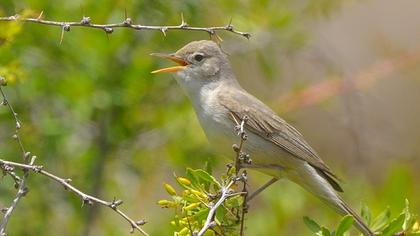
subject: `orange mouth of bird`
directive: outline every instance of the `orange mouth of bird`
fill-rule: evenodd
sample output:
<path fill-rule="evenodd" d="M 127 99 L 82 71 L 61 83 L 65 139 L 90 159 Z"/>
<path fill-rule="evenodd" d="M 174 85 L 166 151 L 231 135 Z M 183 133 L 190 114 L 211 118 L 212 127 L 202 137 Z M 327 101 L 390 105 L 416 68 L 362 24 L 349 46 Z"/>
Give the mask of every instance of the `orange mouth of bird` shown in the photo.
<path fill-rule="evenodd" d="M 168 59 L 180 65 L 176 66 L 174 66 L 160 69 L 152 71 L 151 73 L 154 74 L 164 72 L 176 72 L 182 70 L 187 66 L 189 65 L 189 63 L 181 58 L 175 56 L 170 54 L 154 53 L 153 53 L 150 55 Z"/>

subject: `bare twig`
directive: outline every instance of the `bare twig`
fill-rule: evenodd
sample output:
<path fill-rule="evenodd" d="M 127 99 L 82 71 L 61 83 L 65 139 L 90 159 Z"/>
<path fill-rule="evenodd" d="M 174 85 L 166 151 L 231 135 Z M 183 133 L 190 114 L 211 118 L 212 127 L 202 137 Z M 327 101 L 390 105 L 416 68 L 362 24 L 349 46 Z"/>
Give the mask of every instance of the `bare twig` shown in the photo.
<path fill-rule="evenodd" d="M 100 204 L 108 207 L 115 211 L 127 221 L 128 221 L 132 228 L 137 230 L 144 235 L 148 235 L 144 230 L 139 227 L 146 222 L 142 221 L 134 221 L 117 207 L 122 204 L 122 200 L 115 199 L 112 201 L 106 201 L 93 196 L 87 194 L 78 189 L 70 184 L 71 179 L 67 179 L 61 178 L 43 169 L 43 166 L 37 165 L 30 165 L 14 162 L 4 160 L 0 158 L 0 168 L 5 170 L 5 166 L 13 167 L 31 171 L 38 174 L 43 175 L 53 180 L 62 185 L 65 189 L 70 191 L 74 193 L 79 196 L 82 200 L 84 204 L 88 204 L 90 205 L 94 203 Z"/>
<path fill-rule="evenodd" d="M 18 118 L 18 115 L 13 108 L 2 88 L 2 86 L 6 86 L 6 80 L 0 76 L 0 93 L 3 100 L 1 104 L 6 105 L 10 111 L 15 121 L 16 127 L 13 137 L 17 142 L 22 153 L 23 157 L 24 163 L 13 162 L 0 159 L 0 167 L 4 172 L 12 177 L 17 185 L 18 190 L 10 206 L 5 209 L 3 218 L 0 225 L 0 236 L 6 235 L 6 229 L 10 218 L 13 212 L 16 208 L 21 198 L 25 196 L 28 191 L 26 181 L 30 171 L 43 175 L 54 180 L 65 187 L 65 189 L 69 190 L 75 193 L 83 200 L 83 204 L 88 204 L 97 203 L 108 207 L 112 209 L 130 223 L 131 231 L 138 230 L 142 235 L 149 236 L 140 226 L 145 224 L 145 220 L 134 221 L 117 207 L 122 204 L 122 201 L 115 199 L 111 202 L 100 199 L 90 195 L 86 194 L 70 184 L 71 179 L 64 179 L 44 170 L 42 166 L 34 164 L 36 156 L 29 158 L 32 153 L 25 151 L 23 144 L 18 132 L 22 125 Z M 24 173 L 22 177 L 17 176 L 14 171 L 14 168 L 18 168 L 22 169 Z"/>
<path fill-rule="evenodd" d="M 17 114 L 12 106 L 9 102 L 6 95 L 5 94 L 0 85 L 0 92 L 2 96 L 3 99 L 2 104 L 7 106 L 15 121 L 16 128 L 13 137 L 18 143 L 20 149 L 23 155 L 23 157 L 25 161 L 27 160 L 29 156 L 26 152 L 21 139 L 18 133 L 22 126 Z M 2 80 L 6 80 L 2 77 L 1 78 Z"/>
<path fill-rule="evenodd" d="M 6 209 L 5 210 L 4 216 L 0 226 L 0 234 L 1 236 L 5 236 L 6 234 L 6 228 L 10 218 L 14 210 L 16 209 L 17 205 L 22 197 L 26 195 L 27 191 L 28 191 L 26 187 L 26 178 L 22 179 L 18 189 L 18 191 L 11 205 Z"/>
<path fill-rule="evenodd" d="M 242 176 L 243 174 L 243 187 L 242 192 L 244 192 L 243 199 L 241 215 L 240 220 L 240 236 L 242 236 L 244 235 L 244 231 L 245 215 L 248 211 L 248 203 L 247 199 L 248 195 L 247 184 L 246 180 L 247 176 L 247 173 L 244 169 Z"/>
<path fill-rule="evenodd" d="M 14 199 L 13 199 L 12 203 L 7 209 L 0 224 L 0 236 L 6 235 L 6 229 L 11 216 L 13 212 L 16 208 L 19 202 L 26 194 L 28 190 L 26 183 L 27 178 L 29 173 L 26 171 L 24 171 L 23 177 L 19 178 L 14 172 L 5 172 L 9 174 L 14 180 L 17 185 L 17 192 Z M 11 113 L 14 119 L 15 123 L 15 133 L 13 137 L 17 142 L 21 151 L 23 160 L 27 163 L 30 155 L 30 152 L 26 152 L 21 139 L 19 135 L 19 131 L 21 127 L 21 123 L 18 118 L 17 114 L 8 100 L 2 88 L 4 86 L 7 84 L 5 78 L 0 76 L 0 92 L 3 100 L 1 103 L 7 106 Z M 31 165 L 36 158 L 35 156 L 30 163 Z"/>
<path fill-rule="evenodd" d="M 237 176 L 242 166 L 242 164 L 251 164 L 251 161 L 248 154 L 247 154 L 242 151 L 244 143 L 247 139 L 247 135 L 244 127 L 247 121 L 248 121 L 248 117 L 244 116 L 240 122 L 238 121 L 237 120 L 233 114 L 231 114 L 236 124 L 235 129 L 236 132 L 237 130 L 237 135 L 240 136 L 240 142 L 239 146 L 236 144 L 233 145 L 233 149 L 236 153 L 235 160 L 234 159 L 235 172 Z"/>
<path fill-rule="evenodd" d="M 247 32 L 236 31 L 230 21 L 226 26 L 202 27 L 197 27 L 189 26 L 184 19 L 184 18 L 181 14 L 181 23 L 178 25 L 156 26 L 150 26 L 138 24 L 134 24 L 131 18 L 127 17 L 124 21 L 120 23 L 102 24 L 96 24 L 92 23 L 90 17 L 84 16 L 80 21 L 76 22 L 63 22 L 47 20 L 43 20 L 41 15 L 41 17 L 33 18 L 23 17 L 17 14 L 13 16 L 0 17 L 0 21 L 4 21 L 25 22 L 48 25 L 61 27 L 62 31 L 61 36 L 61 41 L 65 32 L 70 31 L 71 27 L 83 27 L 101 29 L 106 33 L 109 34 L 113 32 L 115 28 L 127 28 L 135 30 L 149 30 L 160 31 L 165 37 L 167 31 L 179 30 L 198 31 L 206 32 L 211 35 L 216 35 L 216 31 L 227 31 L 244 37 L 248 39 L 251 37 L 251 34 Z"/>

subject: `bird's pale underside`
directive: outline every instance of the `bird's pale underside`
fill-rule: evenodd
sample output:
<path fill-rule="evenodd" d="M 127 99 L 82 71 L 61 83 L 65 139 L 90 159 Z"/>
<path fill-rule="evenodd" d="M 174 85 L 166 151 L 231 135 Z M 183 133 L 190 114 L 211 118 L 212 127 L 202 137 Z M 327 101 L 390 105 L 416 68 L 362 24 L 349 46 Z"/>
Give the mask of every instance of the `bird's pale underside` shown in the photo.
<path fill-rule="evenodd" d="M 211 41 L 202 40 L 189 43 L 174 54 L 154 54 L 177 62 L 179 66 L 162 69 L 152 72 L 175 72 L 177 81 L 191 100 L 200 123 L 213 146 L 227 155 L 231 155 L 230 146 L 238 140 L 233 128 L 238 120 L 248 117 L 245 128 L 249 137 L 244 148 L 252 157 L 253 168 L 278 178 L 285 177 L 300 185 L 342 214 L 352 214 L 355 218 L 357 228 L 366 235 L 374 235 L 356 213 L 350 209 L 336 192 L 342 192 L 337 177 L 329 167 L 324 163 L 316 152 L 304 139 L 302 135 L 267 106 L 242 88 L 237 81 L 233 73 L 226 55 L 222 51 L 217 44 Z"/>

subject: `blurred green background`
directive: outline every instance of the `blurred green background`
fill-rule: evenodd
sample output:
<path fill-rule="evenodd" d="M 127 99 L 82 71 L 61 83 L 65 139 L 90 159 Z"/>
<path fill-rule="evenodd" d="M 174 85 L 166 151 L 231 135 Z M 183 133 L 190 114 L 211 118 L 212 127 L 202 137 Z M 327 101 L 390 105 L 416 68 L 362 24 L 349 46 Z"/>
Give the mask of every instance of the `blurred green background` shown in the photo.
<path fill-rule="evenodd" d="M 255 0 L 171 1 L 105 1 L 1 0 L 0 15 L 7 16 L 24 12 L 36 17 L 42 10 L 45 19 L 64 21 L 79 21 L 83 15 L 90 16 L 93 23 L 123 22 L 125 9 L 135 23 L 150 25 L 179 25 L 181 12 L 189 24 L 197 26 L 226 25 L 232 17 L 236 29 L 253 33 L 250 40 L 225 32 L 219 33 L 225 51 L 229 53 L 233 68 L 243 86 L 272 107 L 300 130 L 325 161 L 344 179 L 344 198 L 357 210 L 364 202 L 377 214 L 389 205 L 396 215 L 403 207 L 405 198 L 409 198 L 413 211 L 420 212 L 419 170 L 420 166 L 420 43 L 420 2 L 383 0 L 363 1 L 306 0 L 259 1 Z M 59 176 L 73 179 L 73 184 L 88 193 L 110 200 L 115 197 L 125 200 L 122 209 L 135 219 L 147 219 L 144 229 L 152 235 L 172 235 L 173 229 L 169 223 L 173 213 L 158 206 L 156 201 L 167 196 L 161 183 L 173 183 L 173 171 L 182 176 L 186 167 L 200 168 L 209 162 L 217 174 L 223 172 L 228 161 L 215 156 L 207 142 L 188 100 L 170 75 L 151 75 L 150 71 L 168 64 L 148 55 L 153 52 L 172 52 L 193 40 L 208 39 L 209 35 L 203 32 L 169 31 L 166 38 L 159 32 L 118 29 L 108 37 L 100 30 L 84 28 L 71 28 L 60 45 L 60 28 L 31 24 L 17 25 L 0 21 L 0 74 L 8 78 L 10 84 L 5 89 L 23 124 L 21 132 L 25 147 L 38 157 L 37 163 Z M 10 235 L 128 235 L 129 227 L 125 221 L 109 209 L 95 206 L 81 208 L 81 200 L 44 177 L 31 175 L 28 183 L 30 191 L 19 205 L 11 220 L 8 231 Z M 328 226 L 334 226 L 340 217 L 298 186 L 282 181 L 266 191 L 252 203 L 246 222 L 248 235 L 311 235 L 302 222 L 302 216 L 307 215 Z M 5 106 L 0 111 L 0 158 L 21 161 L 19 151 L 12 137 L 15 125 Z M 0 208 L 9 205 L 15 193 L 11 179 L 7 177 L 0 180 Z M 250 187 L 255 189 L 269 178 L 256 172 L 250 172 Z"/>

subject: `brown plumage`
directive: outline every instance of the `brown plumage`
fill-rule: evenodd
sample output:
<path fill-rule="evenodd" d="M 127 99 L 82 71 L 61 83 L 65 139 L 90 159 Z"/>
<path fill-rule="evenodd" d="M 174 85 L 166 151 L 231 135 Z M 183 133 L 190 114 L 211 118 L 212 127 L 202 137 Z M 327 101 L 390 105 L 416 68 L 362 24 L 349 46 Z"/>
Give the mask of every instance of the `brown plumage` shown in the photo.
<path fill-rule="evenodd" d="M 273 143 L 279 147 L 290 153 L 296 158 L 300 159 L 307 162 L 318 170 L 321 175 L 327 180 L 336 191 L 343 192 L 343 190 L 339 185 L 337 176 L 332 171 L 322 160 L 312 147 L 306 142 L 301 134 L 293 127 L 281 118 L 273 111 L 263 103 L 258 100 L 254 97 L 247 93 L 233 93 L 227 92 L 219 95 L 219 103 L 232 113 L 236 118 L 236 120 L 241 120 L 245 115 L 249 118 L 246 123 L 246 127 L 249 131 L 254 133 Z"/>
<path fill-rule="evenodd" d="M 152 73 L 165 72 L 176 72 L 176 79 L 191 100 L 198 118 L 210 142 L 218 149 L 227 148 L 229 154 L 229 147 L 238 140 L 233 131 L 235 124 L 247 115 L 248 119 L 244 128 L 249 135 L 244 148 L 251 153 L 253 161 L 250 167 L 255 168 L 276 178 L 287 178 L 300 185 L 318 197 L 342 215 L 349 214 L 354 216 L 357 228 L 367 236 L 372 236 L 373 234 L 363 221 L 342 199 L 336 192 L 343 192 L 338 182 L 338 178 L 328 166 L 324 163 L 316 152 L 304 139 L 302 135 L 267 106 L 242 88 L 237 81 L 233 73 L 226 55 L 222 51 L 217 44 L 211 41 L 202 40 L 189 43 L 175 53 L 166 55 L 160 54 L 154 55 L 170 59 L 180 65 L 155 71 Z"/>

